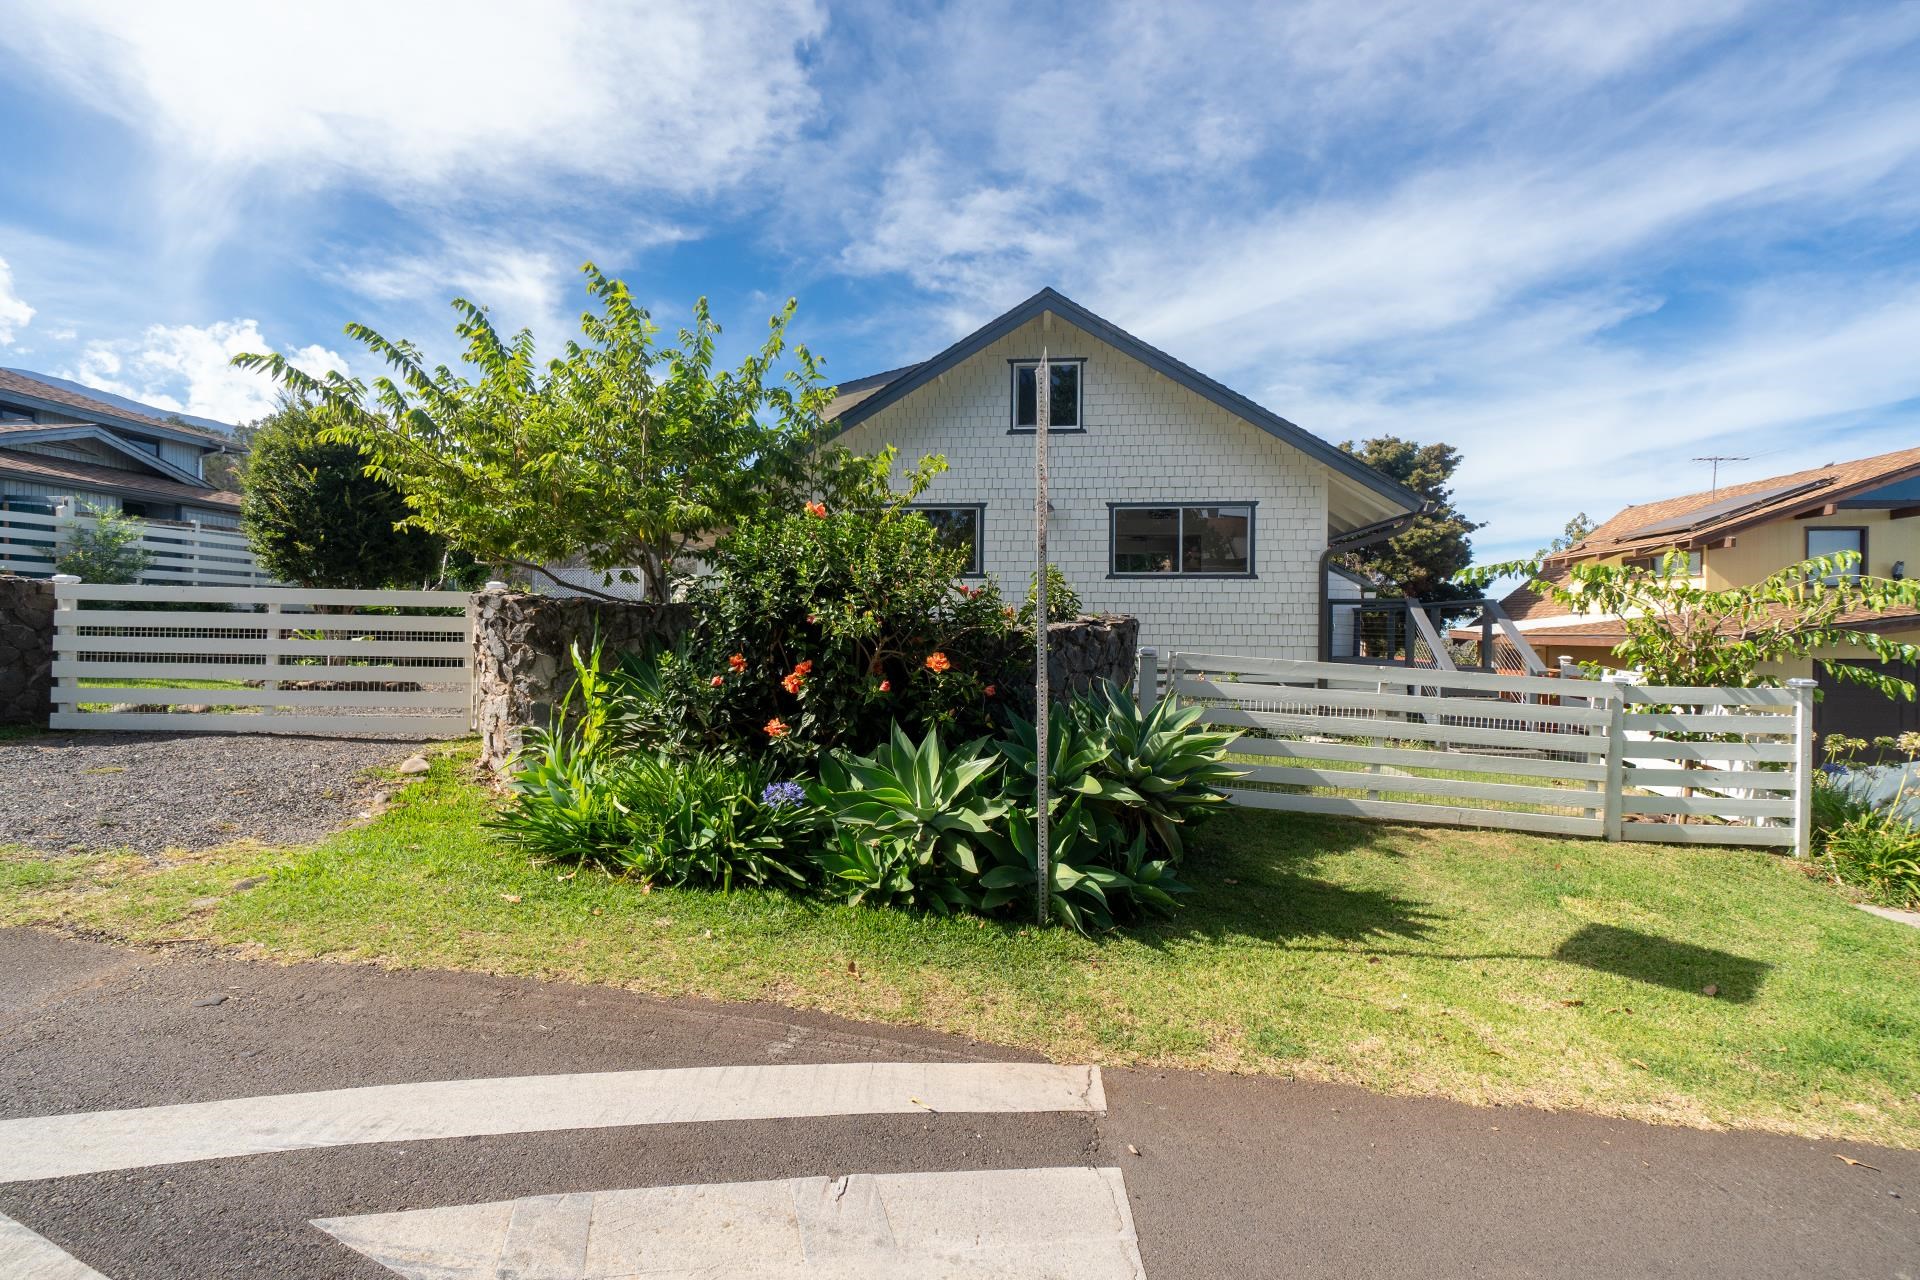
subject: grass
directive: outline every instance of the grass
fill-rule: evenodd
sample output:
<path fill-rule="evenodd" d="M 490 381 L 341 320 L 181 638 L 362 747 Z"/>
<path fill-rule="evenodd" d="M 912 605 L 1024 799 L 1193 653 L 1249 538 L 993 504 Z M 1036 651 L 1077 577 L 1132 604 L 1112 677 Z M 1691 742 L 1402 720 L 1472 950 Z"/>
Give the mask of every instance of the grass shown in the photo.
<path fill-rule="evenodd" d="M 1388 1092 L 1585 1109 L 1629 1117 L 1920 1146 L 1920 932 L 1866 915 L 1790 861 L 1766 853 L 1644 846 L 1326 820 L 1235 810 L 1202 829 L 1185 872 L 1194 889 L 1175 921 L 1097 940 L 977 920 L 924 918 L 789 899 L 776 894 L 654 891 L 589 870 L 538 864 L 485 832 L 491 800 L 461 777 L 468 748 L 451 748 L 377 820 L 305 849 L 236 847 L 159 861 L 131 855 L 59 857 L 0 850 L 0 923 L 59 927 L 137 941 L 209 940 L 267 958 L 356 960 L 612 984 L 662 995 L 771 1000 L 876 1021 L 926 1025 L 1077 1061 L 1211 1068 L 1347 1081 Z"/>

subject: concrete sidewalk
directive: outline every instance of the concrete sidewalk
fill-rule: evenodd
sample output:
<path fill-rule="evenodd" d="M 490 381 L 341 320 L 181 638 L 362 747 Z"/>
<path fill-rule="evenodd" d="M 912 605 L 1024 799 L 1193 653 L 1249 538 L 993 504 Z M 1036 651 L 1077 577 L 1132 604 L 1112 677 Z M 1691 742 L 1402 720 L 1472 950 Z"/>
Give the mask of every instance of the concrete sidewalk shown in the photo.
<path fill-rule="evenodd" d="M 701 1085 L 702 1119 L 619 1097 L 560 1099 L 587 1114 L 518 1133 L 538 1116 L 412 1132 L 351 1129 L 350 1145 L 233 1147 L 244 1154 L 114 1169 L 95 1155 L 66 1161 L 81 1172 L 0 1183 L 0 1210 L 111 1280 L 207 1276 L 389 1277 L 395 1273 L 341 1240 L 506 1215 L 505 1202 L 539 1206 L 544 1221 L 574 1203 L 789 1202 L 793 1196 L 914 1195 L 921 1186 L 986 1200 L 1018 1170 L 1030 1185 L 1098 1199 L 1100 1185 L 1046 1170 L 1095 1170 L 1123 1192 L 1112 1257 L 1134 1247 L 1148 1277 L 1605 1276 L 1920 1276 L 1920 1153 L 1749 1134 L 1660 1128 L 1595 1117 L 1379 1097 L 1349 1088 L 1177 1072 L 1103 1071 L 1104 1097 L 1018 1068 L 993 1084 L 978 1112 L 859 1093 L 950 1088 L 957 1077 L 879 1066 L 814 1076 L 846 1094 L 749 1113 Z M 820 1064 L 994 1064 L 1024 1060 L 993 1046 L 770 1007 L 658 1001 L 614 991 L 463 975 L 324 965 L 277 967 L 189 951 L 131 951 L 22 931 L 0 931 L 0 1121 L 455 1080 L 473 1115 L 471 1089 L 527 1089 L 523 1076 L 580 1075 L 582 1092 L 617 1081 L 593 1073 Z M 1109 1274 L 1047 1269 L 1044 1246 L 1024 1246 L 998 1274 Z M 214 1114 L 260 1119 L 275 1103 L 250 1103 Z M 111 1147 L 114 1118 L 77 1123 Z M 1073 1249 L 1087 1268 L 1104 1244 Z"/>

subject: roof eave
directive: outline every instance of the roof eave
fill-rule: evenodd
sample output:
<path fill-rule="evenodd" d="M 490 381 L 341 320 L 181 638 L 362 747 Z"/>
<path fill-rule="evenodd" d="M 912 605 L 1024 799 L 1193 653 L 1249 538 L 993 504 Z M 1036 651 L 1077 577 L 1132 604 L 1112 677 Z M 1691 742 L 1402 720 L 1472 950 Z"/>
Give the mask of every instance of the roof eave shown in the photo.
<path fill-rule="evenodd" d="M 1094 314 L 1049 286 L 911 370 L 836 418 L 837 433 L 851 429 L 1040 315 L 1050 312 L 1222 408 L 1364 486 L 1405 511 L 1418 512 L 1426 499 L 1356 458 Z"/>

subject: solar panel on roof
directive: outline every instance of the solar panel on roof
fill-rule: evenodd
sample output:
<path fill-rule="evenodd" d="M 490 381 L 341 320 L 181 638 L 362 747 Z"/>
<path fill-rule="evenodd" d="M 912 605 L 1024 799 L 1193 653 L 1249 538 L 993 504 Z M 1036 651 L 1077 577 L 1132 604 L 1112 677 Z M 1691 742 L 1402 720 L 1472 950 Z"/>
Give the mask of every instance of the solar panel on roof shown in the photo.
<path fill-rule="evenodd" d="M 1770 504 L 1799 493 L 1827 486 L 1831 481 L 1823 478 L 1720 499 L 1680 515 L 1633 529 L 1623 536 L 1621 540 L 1637 540 L 1645 537 L 1684 532 Z"/>

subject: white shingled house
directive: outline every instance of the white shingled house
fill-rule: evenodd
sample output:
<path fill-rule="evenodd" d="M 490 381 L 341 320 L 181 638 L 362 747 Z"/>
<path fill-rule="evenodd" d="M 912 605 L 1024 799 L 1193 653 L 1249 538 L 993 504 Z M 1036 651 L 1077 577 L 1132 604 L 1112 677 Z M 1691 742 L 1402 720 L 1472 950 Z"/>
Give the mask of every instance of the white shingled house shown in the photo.
<path fill-rule="evenodd" d="M 1420 497 L 1326 442 L 1086 310 L 1048 288 L 922 363 L 841 384 L 827 415 L 840 426 L 839 442 L 862 452 L 897 445 L 903 470 L 924 454 L 941 453 L 951 464 L 920 499 L 925 512 L 971 551 L 973 575 L 995 578 L 1009 600 L 1024 599 L 1033 569 L 1035 366 L 1044 346 L 1050 359 L 1050 554 L 1090 610 L 1136 614 L 1144 645 L 1240 655 L 1314 660 L 1331 652 L 1330 595 L 1355 595 L 1353 582 L 1329 570 L 1329 551 L 1388 537 L 1421 507 Z"/>

